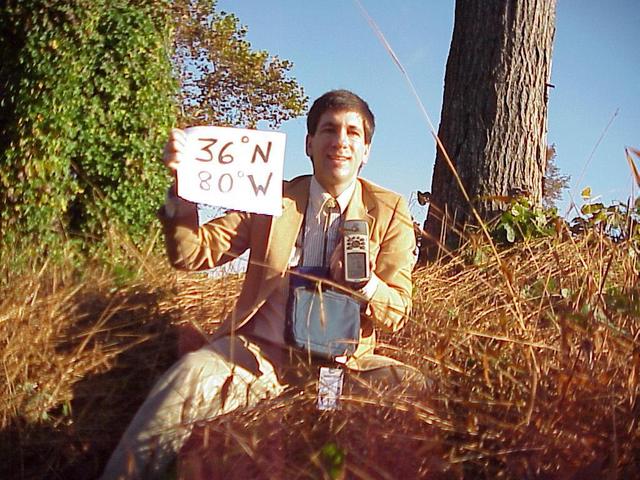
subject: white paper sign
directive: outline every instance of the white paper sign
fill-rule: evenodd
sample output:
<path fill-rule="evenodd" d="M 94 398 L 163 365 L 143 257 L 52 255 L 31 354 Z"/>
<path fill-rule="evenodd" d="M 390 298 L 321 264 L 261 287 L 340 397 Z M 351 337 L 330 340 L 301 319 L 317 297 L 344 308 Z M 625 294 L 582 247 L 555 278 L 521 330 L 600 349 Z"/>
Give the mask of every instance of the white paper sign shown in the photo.
<path fill-rule="evenodd" d="M 179 196 L 189 201 L 250 212 L 280 216 L 282 208 L 282 184 L 286 137 L 284 133 L 225 127 L 200 126 L 186 128 L 187 142 L 185 156 L 180 163 L 177 172 L 177 192 Z"/>

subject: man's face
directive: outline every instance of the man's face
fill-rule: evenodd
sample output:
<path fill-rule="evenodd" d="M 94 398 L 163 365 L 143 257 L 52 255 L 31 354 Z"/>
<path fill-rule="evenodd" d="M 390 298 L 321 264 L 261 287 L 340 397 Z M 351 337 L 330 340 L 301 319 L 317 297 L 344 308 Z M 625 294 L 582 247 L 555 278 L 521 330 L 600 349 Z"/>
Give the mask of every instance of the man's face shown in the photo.
<path fill-rule="evenodd" d="M 336 196 L 342 193 L 357 176 L 361 166 L 367 162 L 369 154 L 370 145 L 365 142 L 364 123 L 360 114 L 353 111 L 333 111 L 329 110 L 322 114 L 319 120 L 315 134 L 306 136 L 306 153 L 312 160 L 314 173 L 319 183 L 331 194 Z"/>

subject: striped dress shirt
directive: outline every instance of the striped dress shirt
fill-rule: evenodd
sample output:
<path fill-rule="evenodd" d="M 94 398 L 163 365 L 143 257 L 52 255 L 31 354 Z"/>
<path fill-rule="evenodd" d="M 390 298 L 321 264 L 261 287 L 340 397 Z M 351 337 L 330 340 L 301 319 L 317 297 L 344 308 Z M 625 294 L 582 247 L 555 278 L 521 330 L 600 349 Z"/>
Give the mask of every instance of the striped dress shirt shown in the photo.
<path fill-rule="evenodd" d="M 355 182 L 335 199 L 323 189 L 316 179 L 312 177 L 307 208 L 304 223 L 290 257 L 289 268 L 300 266 L 328 266 L 331 255 L 340 239 L 340 229 L 342 222 L 342 213 L 345 212 L 355 189 Z M 289 289 L 289 275 L 286 275 L 280 285 L 271 295 L 243 330 L 243 332 L 279 345 L 287 345 L 284 336 L 286 318 L 286 311 Z"/>

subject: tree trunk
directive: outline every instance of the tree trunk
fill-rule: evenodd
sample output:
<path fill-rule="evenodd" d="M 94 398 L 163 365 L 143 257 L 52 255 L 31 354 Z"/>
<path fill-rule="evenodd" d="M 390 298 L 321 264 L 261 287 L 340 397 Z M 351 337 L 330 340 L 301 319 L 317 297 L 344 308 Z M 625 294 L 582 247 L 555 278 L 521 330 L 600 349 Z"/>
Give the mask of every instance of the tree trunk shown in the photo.
<path fill-rule="evenodd" d="M 546 161 L 547 93 L 553 39 L 555 31 L 555 0 L 456 0 L 454 31 L 446 69 L 442 114 L 438 135 L 450 158 L 471 201 L 483 220 L 489 220 L 505 207 L 504 199 L 524 192 L 533 202 L 540 203 L 542 196 L 542 184 Z M 472 210 L 440 148 L 438 148 L 432 181 L 431 203 L 425 225 L 426 238 L 422 242 L 420 256 L 422 261 L 433 257 L 439 250 L 438 244 L 453 248 L 459 246 L 461 226 L 473 221 Z"/>

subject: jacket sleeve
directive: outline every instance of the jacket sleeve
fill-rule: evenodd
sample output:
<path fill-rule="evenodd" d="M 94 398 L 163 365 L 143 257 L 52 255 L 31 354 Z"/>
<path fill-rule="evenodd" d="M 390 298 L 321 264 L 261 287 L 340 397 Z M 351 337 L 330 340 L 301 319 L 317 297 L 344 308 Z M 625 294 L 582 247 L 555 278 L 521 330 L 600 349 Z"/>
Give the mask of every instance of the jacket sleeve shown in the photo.
<path fill-rule="evenodd" d="M 411 309 L 412 303 L 412 271 L 416 261 L 415 250 L 416 246 L 412 219 L 406 202 L 403 197 L 398 197 L 386 229 L 380 236 L 379 250 L 375 259 L 373 271 L 380 281 L 369 303 L 366 314 L 372 318 L 376 326 L 388 331 L 396 331 L 402 328 Z"/>
<path fill-rule="evenodd" d="M 251 214 L 243 212 L 232 211 L 199 227 L 196 215 L 171 218 L 163 206 L 158 212 L 158 216 L 163 226 L 167 254 L 171 265 L 180 270 L 207 270 L 228 262 L 242 255 L 249 247 L 250 234 L 252 218 Z"/>

